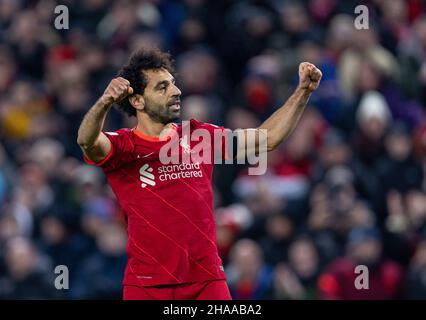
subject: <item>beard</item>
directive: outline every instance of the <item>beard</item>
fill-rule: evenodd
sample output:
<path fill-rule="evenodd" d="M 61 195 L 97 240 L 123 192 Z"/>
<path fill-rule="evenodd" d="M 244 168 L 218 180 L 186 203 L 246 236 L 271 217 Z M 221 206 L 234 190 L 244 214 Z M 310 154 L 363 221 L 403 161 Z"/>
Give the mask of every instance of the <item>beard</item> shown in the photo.
<path fill-rule="evenodd" d="M 177 110 L 172 110 L 172 105 L 169 104 L 165 105 L 155 105 L 147 103 L 144 110 L 153 121 L 158 123 L 167 124 L 175 121 L 179 119 L 180 117 L 180 109 L 176 111 Z"/>

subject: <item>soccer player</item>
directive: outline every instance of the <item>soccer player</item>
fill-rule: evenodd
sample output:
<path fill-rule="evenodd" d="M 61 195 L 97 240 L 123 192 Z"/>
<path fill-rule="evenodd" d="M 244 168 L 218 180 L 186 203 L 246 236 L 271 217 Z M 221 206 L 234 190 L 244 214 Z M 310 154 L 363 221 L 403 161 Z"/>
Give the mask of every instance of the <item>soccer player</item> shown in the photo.
<path fill-rule="evenodd" d="M 128 237 L 127 250 L 128 259 L 123 282 L 123 299 L 158 299 L 165 300 L 180 299 L 231 300 L 222 263 L 217 251 L 215 222 L 213 210 L 212 177 L 213 163 L 191 163 L 185 166 L 162 164 L 159 151 L 175 136 L 182 137 L 183 126 L 173 123 L 180 118 L 181 104 L 181 92 L 175 83 L 173 61 L 170 55 L 154 48 L 145 48 L 135 52 L 116 78 L 111 81 L 103 94 L 85 116 L 79 128 L 77 141 L 83 151 L 85 162 L 101 167 L 126 216 Z M 304 61 L 299 67 L 299 85 L 288 101 L 258 128 L 250 128 L 257 134 L 256 143 L 266 142 L 267 151 L 275 149 L 296 127 L 311 94 L 319 85 L 323 73 L 313 65 Z M 112 132 L 102 132 L 103 127 L 108 111 L 115 102 L 124 113 L 137 117 L 137 125 L 133 128 L 125 128 Z M 204 129 L 211 133 L 225 128 L 191 119 L 188 130 Z M 181 139 L 178 151 L 180 155 L 191 151 L 194 142 L 187 140 L 183 144 Z M 267 129 L 267 135 L 261 134 L 259 129 Z"/>

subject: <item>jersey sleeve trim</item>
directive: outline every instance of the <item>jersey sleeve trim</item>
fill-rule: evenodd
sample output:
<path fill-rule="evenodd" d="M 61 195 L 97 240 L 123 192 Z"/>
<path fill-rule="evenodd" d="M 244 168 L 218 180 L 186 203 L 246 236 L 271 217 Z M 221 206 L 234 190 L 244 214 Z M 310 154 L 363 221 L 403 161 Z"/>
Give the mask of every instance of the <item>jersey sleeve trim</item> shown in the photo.
<path fill-rule="evenodd" d="M 92 165 L 101 166 L 104 164 L 112 157 L 113 153 L 114 146 L 112 142 L 111 143 L 111 148 L 110 150 L 104 159 L 98 162 L 95 162 L 87 158 L 85 154 L 83 154 L 83 158 L 86 163 Z M 108 134 L 105 135 L 108 137 Z"/>

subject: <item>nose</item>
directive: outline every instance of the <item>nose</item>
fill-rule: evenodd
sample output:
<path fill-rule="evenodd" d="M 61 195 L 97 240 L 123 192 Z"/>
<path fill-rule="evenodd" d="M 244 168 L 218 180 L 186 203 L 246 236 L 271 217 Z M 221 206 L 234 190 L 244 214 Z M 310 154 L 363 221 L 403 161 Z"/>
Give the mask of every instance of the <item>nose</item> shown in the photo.
<path fill-rule="evenodd" d="M 174 93 L 171 95 L 176 96 L 180 96 L 181 94 L 181 90 L 174 84 L 173 83 L 173 88 L 171 89 L 173 89 L 172 93 Z"/>

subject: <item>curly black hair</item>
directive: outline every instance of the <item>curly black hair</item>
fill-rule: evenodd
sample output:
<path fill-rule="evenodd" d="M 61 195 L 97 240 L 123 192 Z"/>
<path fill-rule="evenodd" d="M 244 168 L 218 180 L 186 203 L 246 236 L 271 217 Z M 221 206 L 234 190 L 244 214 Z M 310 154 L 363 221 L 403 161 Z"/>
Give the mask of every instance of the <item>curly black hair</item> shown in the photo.
<path fill-rule="evenodd" d="M 143 71 L 148 70 L 162 69 L 164 68 L 172 74 L 174 73 L 174 61 L 170 54 L 163 52 L 157 48 L 141 48 L 132 54 L 127 64 L 122 67 L 116 77 L 122 77 L 128 80 L 135 93 L 133 94 L 143 94 L 147 84 L 147 78 Z M 117 105 L 119 110 L 131 116 L 136 116 L 136 109 L 131 104 L 128 97 L 117 103 Z"/>

